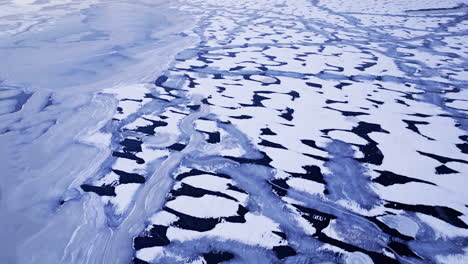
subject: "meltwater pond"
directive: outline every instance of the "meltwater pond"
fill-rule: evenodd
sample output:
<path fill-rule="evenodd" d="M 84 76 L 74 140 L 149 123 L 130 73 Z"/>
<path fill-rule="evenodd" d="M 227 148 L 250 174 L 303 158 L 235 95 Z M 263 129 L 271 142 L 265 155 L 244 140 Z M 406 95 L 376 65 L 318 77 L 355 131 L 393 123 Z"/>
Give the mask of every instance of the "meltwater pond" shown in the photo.
<path fill-rule="evenodd" d="M 5 0 L 0 2 L 0 89 L 0 263 L 327 263 L 468 263 L 468 89 L 468 17 L 466 0 L 429 1 L 331 0 L 154 0 L 112 1 L 108 0 L 60 1 Z"/>

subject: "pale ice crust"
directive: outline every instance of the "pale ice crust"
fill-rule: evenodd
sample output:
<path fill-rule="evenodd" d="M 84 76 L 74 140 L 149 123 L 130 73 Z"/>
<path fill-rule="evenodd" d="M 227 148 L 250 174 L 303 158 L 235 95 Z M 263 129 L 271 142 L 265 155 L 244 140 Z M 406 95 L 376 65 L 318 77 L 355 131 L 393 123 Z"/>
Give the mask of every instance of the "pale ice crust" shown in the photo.
<path fill-rule="evenodd" d="M 0 186 L 0 225 L 0 263 L 96 263 L 207 263 L 218 258 L 227 263 L 303 263 L 312 259 L 318 263 L 467 263 L 468 219 L 466 187 L 468 174 L 467 71 L 467 0 L 421 1 L 272 0 L 90 1 L 7 0 L 0 3 L 0 57 L 5 61 L 0 66 L 0 171 L 3 177 Z"/>

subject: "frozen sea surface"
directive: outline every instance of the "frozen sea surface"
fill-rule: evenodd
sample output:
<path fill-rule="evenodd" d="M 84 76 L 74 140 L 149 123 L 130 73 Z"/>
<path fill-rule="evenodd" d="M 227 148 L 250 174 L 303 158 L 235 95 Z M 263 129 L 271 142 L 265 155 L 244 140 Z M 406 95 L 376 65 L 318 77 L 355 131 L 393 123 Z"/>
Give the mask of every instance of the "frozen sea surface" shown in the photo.
<path fill-rule="evenodd" d="M 0 2 L 0 216 L 0 263 L 171 263 L 338 263 L 342 264 L 373 263 L 468 263 L 468 0 L 431 1 L 427 0 L 327 0 L 154 0 L 114 1 L 106 0 L 4 0 Z"/>

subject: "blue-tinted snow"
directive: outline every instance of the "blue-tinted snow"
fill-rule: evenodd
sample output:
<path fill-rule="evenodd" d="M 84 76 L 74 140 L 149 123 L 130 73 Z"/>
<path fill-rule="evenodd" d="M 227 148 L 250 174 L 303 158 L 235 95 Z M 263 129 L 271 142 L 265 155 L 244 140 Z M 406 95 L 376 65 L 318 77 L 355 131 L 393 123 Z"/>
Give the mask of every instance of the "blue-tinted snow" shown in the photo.
<path fill-rule="evenodd" d="M 193 0 L 169 1 L 49 1 L 16 0 L 0 2 L 0 112 L 0 188 L 1 232 L 0 262 L 11 263 L 417 263 L 466 263 L 468 250 L 467 167 L 467 25 L 466 1 L 374 1 Z"/>

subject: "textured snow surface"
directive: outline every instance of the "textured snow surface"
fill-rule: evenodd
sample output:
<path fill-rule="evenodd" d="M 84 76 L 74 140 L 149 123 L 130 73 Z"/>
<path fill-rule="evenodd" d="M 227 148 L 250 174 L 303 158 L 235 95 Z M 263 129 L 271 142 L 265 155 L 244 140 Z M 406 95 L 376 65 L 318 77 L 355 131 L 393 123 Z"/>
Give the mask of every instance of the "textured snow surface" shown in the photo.
<path fill-rule="evenodd" d="M 466 263 L 468 248 L 468 70 L 468 2 L 464 0 L 431 1 L 263 0 L 97 1 L 5 1 L 0 1 L 0 160 L 0 225 L 0 263 L 209 263 Z"/>

